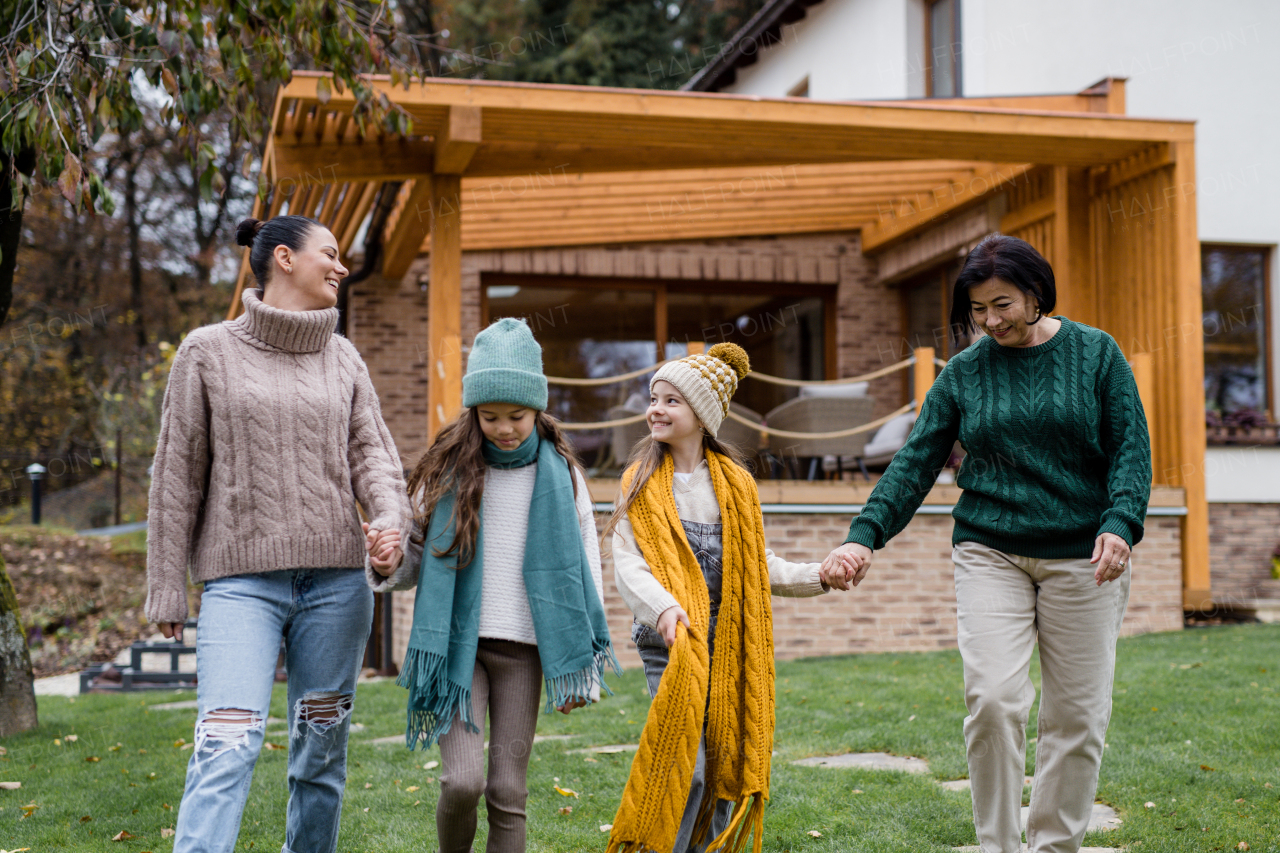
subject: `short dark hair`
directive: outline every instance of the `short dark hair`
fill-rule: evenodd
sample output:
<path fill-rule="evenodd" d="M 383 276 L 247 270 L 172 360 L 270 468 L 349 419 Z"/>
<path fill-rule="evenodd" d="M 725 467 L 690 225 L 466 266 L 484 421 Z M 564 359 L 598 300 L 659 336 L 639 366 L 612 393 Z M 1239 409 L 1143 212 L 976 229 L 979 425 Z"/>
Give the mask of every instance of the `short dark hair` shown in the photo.
<path fill-rule="evenodd" d="M 978 331 L 970 305 L 969 291 L 971 287 L 996 279 L 1012 284 L 1035 299 L 1041 316 L 1050 315 L 1056 304 L 1056 285 L 1052 267 L 1036 248 L 1022 239 L 997 233 L 984 238 L 967 256 L 953 288 L 950 318 L 951 329 L 957 346 L 963 343 L 963 335 Z"/>
<path fill-rule="evenodd" d="M 236 244 L 250 248 L 250 266 L 259 288 L 264 290 L 271 273 L 271 260 L 276 246 L 284 245 L 294 252 L 301 251 L 313 229 L 325 226 L 315 219 L 297 215 L 284 215 L 263 221 L 248 217 L 237 225 Z"/>

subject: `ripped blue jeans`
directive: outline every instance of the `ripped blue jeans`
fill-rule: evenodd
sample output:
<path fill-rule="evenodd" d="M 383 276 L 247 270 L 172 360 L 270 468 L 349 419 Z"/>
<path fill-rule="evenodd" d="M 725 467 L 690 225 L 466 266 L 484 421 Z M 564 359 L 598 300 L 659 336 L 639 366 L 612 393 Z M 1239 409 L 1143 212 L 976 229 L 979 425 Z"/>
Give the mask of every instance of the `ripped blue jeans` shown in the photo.
<path fill-rule="evenodd" d="M 281 638 L 285 644 L 288 675 L 288 730 L 288 773 L 289 796 L 283 853 L 332 853 L 336 848 L 346 774 L 347 742 L 357 677 L 372 622 L 373 600 L 362 571 L 353 569 L 280 570 L 218 579 L 205 583 L 197 632 L 198 712 L 195 739 L 176 827 L 174 853 L 229 853 L 234 849 L 254 766 L 263 746 Z"/>

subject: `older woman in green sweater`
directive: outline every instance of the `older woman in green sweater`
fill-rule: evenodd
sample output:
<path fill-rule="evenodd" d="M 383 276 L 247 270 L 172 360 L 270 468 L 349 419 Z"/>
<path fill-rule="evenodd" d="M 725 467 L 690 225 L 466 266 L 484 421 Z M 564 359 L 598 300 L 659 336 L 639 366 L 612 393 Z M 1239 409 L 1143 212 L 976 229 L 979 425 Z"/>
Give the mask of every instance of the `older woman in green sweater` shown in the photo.
<path fill-rule="evenodd" d="M 825 569 L 844 562 L 846 582 L 859 583 L 870 567 L 872 554 L 907 525 L 959 440 L 967 452 L 956 482 L 964 490 L 955 508 L 953 539 L 959 646 L 963 659 L 968 716 L 964 724 L 977 836 L 984 853 L 1012 853 L 1021 849 L 1020 810 L 1025 754 L 1025 729 L 1035 692 L 1028 673 L 1031 654 L 1038 637 L 1042 682 L 1035 775 L 1026 834 L 1032 852 L 1078 851 L 1090 815 L 1110 712 L 1116 641 L 1129 594 L 1129 552 L 1142 538 L 1152 476 L 1148 430 L 1133 376 L 1117 343 L 1103 331 L 1051 315 L 1057 297 L 1050 264 L 1026 241 L 994 234 L 971 251 L 955 284 L 951 322 L 958 336 L 981 329 L 987 335 L 952 358 L 929 390 L 908 442 L 896 455 L 851 528 L 846 543 L 830 553 Z"/>

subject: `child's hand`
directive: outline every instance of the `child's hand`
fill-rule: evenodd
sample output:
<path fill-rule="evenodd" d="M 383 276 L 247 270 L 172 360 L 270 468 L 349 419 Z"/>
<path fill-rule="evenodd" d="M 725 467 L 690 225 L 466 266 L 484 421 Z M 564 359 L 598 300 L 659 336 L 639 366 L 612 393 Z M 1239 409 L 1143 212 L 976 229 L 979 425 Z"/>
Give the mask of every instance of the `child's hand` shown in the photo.
<path fill-rule="evenodd" d="M 361 525 L 366 535 L 366 547 L 370 556 L 370 562 L 375 571 L 385 577 L 391 575 L 400 564 L 403 558 L 403 552 L 400 546 L 400 532 L 396 530 L 380 530 L 371 528 L 367 522 Z"/>
<path fill-rule="evenodd" d="M 663 638 L 665 643 L 668 648 L 674 644 L 676 637 L 676 625 L 682 623 L 687 629 L 691 626 L 687 613 L 678 605 L 673 605 L 665 610 L 659 617 L 656 629 Z"/>
<path fill-rule="evenodd" d="M 831 586 L 844 590 L 850 589 L 850 584 L 856 587 L 861 581 L 869 568 L 873 553 L 868 547 L 852 542 L 844 544 L 833 550 L 823 562 L 822 567 L 824 578 Z"/>
<path fill-rule="evenodd" d="M 558 707 L 559 711 L 567 716 L 573 709 L 584 707 L 590 703 L 586 700 L 579 698 L 570 701 L 565 704 Z"/>

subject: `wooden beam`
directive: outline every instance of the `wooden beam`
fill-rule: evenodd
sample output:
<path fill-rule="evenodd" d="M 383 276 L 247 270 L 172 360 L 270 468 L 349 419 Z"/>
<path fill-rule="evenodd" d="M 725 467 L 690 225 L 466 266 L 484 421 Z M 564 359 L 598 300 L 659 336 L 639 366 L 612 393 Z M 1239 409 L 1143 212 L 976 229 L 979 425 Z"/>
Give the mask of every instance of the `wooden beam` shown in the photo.
<path fill-rule="evenodd" d="M 1063 166 L 1056 166 L 1051 169 L 1050 176 L 1051 188 L 1049 196 L 1052 202 L 1054 216 L 1051 248 L 1053 269 L 1058 287 L 1069 286 L 1072 278 L 1074 264 L 1071 256 L 1069 240 L 1070 231 L 1068 168 Z"/>
<path fill-rule="evenodd" d="M 456 175 L 437 175 L 423 181 L 431 188 L 428 207 L 432 243 L 428 289 L 428 338 L 430 358 L 428 393 L 428 442 L 460 411 L 462 398 L 461 305 L 461 210 L 457 202 L 460 192 L 460 178 Z"/>
<path fill-rule="evenodd" d="M 288 136 L 277 139 L 272 149 L 272 169 L 276 185 L 304 182 L 381 181 L 409 179 L 431 173 L 434 161 L 435 143 L 427 140 L 369 140 L 352 143 L 338 142 L 327 144 L 299 144 Z"/>
<path fill-rule="evenodd" d="M 923 347 L 913 350 L 917 362 L 913 365 L 915 392 L 916 414 L 920 414 L 928 391 L 934 382 L 936 377 L 934 361 L 935 355 L 935 349 L 931 347 Z"/>
<path fill-rule="evenodd" d="M 862 248 L 865 255 L 883 250 L 925 228 L 937 219 L 977 203 L 991 194 L 1004 189 L 1032 168 L 1030 164 L 1006 164 L 982 175 L 978 175 L 960 185 L 948 185 L 941 194 L 935 189 L 900 215 L 882 219 L 862 229 Z"/>
<path fill-rule="evenodd" d="M 1011 212 L 1002 217 L 1000 221 L 1000 231 L 1007 234 L 1021 229 L 1027 226 L 1053 216 L 1056 211 L 1054 195 L 1050 194 L 1044 197 Z"/>
<path fill-rule="evenodd" d="M 382 272 L 384 277 L 395 280 L 403 277 L 418 254 L 424 241 L 431 229 L 432 216 L 438 201 L 434 193 L 432 176 L 421 176 L 413 181 L 395 222 L 385 240 L 383 249 Z M 459 199 L 455 197 L 446 201 L 456 213 L 459 208 Z"/>
<path fill-rule="evenodd" d="M 1172 254 L 1171 272 L 1177 325 L 1182 332 L 1175 355 L 1178 396 L 1176 434 L 1179 470 L 1176 474 L 1186 491 L 1187 515 L 1182 518 L 1182 544 L 1184 608 L 1203 609 L 1212 603 L 1210 579 L 1209 526 L 1205 478 L 1206 430 L 1204 411 L 1204 360 L 1202 326 L 1201 262 L 1196 210 L 1194 142 L 1179 142 L 1174 147 L 1173 181 L 1178 190 L 1171 199 L 1174 241 L 1169 249 Z"/>
<path fill-rule="evenodd" d="M 441 134 L 437 137 L 434 155 L 434 172 L 439 173 L 462 175 L 482 142 L 481 130 L 482 114 L 480 107 L 468 106 L 451 106 L 445 126 Z"/>

